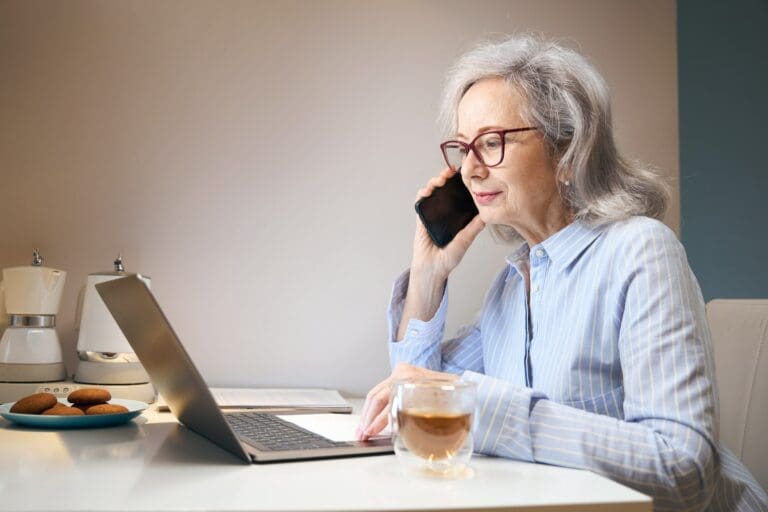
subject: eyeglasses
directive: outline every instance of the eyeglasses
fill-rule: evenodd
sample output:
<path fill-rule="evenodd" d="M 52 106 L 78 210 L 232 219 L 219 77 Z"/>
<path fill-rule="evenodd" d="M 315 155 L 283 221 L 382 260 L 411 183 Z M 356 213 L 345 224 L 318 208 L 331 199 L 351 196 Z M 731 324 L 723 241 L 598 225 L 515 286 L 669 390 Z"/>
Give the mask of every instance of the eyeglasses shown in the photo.
<path fill-rule="evenodd" d="M 506 135 L 510 133 L 537 130 L 536 126 L 519 128 L 486 132 L 479 135 L 469 144 L 456 140 L 451 140 L 443 142 L 440 146 L 445 160 L 449 167 L 455 171 L 460 170 L 471 149 L 479 161 L 484 165 L 488 167 L 494 167 L 500 165 L 504 158 L 505 145 L 507 144 Z"/>

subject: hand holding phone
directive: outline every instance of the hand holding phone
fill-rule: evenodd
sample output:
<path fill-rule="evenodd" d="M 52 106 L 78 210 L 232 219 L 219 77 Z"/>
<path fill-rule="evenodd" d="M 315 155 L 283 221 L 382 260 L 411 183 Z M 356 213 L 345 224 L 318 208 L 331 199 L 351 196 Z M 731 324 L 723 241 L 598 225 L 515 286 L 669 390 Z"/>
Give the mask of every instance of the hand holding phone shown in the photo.
<path fill-rule="evenodd" d="M 479 215 L 471 195 L 461 180 L 461 175 L 446 167 L 439 175 L 432 178 L 425 188 L 419 191 L 415 207 L 420 219 L 417 223 L 407 293 L 401 320 L 396 339 L 403 339 L 409 320 L 415 318 L 425 321 L 433 317 L 442 299 L 447 278 L 460 262 L 478 234 L 484 229 L 485 225 Z"/>
<path fill-rule="evenodd" d="M 453 176 L 447 179 L 444 186 L 434 188 L 431 195 L 420 199 L 415 203 L 415 208 L 430 237 L 437 247 L 443 248 L 450 243 L 460 231 L 470 223 L 478 213 L 471 194 L 462 181 L 460 172 L 456 172 Z"/>

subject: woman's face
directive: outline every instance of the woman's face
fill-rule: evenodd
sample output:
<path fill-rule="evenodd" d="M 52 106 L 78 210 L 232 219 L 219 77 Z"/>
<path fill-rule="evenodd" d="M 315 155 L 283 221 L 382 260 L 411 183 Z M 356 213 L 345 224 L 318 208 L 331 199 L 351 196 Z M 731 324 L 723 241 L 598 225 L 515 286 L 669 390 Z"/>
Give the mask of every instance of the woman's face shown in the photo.
<path fill-rule="evenodd" d="M 463 181 L 472 194 L 483 221 L 487 224 L 499 224 L 513 227 L 526 238 L 526 234 L 552 223 L 555 218 L 562 218 L 564 210 L 555 177 L 555 164 L 550 157 L 540 132 L 534 130 L 507 134 L 504 157 L 500 165 L 489 168 L 480 162 L 471 150 L 461 169 Z M 477 82 L 466 92 L 459 104 L 457 139 L 469 144 L 478 134 L 494 130 L 519 128 L 530 126 L 521 116 L 522 97 L 501 78 L 488 78 Z"/>

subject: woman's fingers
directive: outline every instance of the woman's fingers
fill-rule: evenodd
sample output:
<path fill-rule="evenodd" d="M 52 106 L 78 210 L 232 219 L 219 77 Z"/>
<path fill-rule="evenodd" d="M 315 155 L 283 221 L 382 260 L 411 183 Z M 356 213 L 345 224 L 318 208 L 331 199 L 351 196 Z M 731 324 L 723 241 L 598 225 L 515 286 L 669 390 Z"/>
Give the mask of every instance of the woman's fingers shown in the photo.
<path fill-rule="evenodd" d="M 366 398 L 361 416 L 360 423 L 358 427 L 359 430 L 363 430 L 367 427 L 368 423 L 368 419 L 373 413 L 370 411 L 374 408 L 374 404 L 379 391 L 380 384 L 371 389 L 366 397 Z"/>
<path fill-rule="evenodd" d="M 441 175 L 440 175 L 430 179 L 427 184 L 427 188 L 433 190 L 440 187 L 444 186 L 447 180 L 447 178 Z"/>
<path fill-rule="evenodd" d="M 374 434 L 367 434 L 372 431 L 372 426 L 377 420 L 381 421 L 379 417 L 384 414 L 385 426 L 391 395 L 391 386 L 394 381 L 409 375 L 416 368 L 411 365 L 403 363 L 398 363 L 389 377 L 372 388 L 367 395 L 360 422 L 356 430 L 356 434 L 359 440 L 364 440 Z M 382 431 L 383 427 L 380 427 L 376 432 Z"/>
<path fill-rule="evenodd" d="M 471 245 L 480 232 L 485 228 L 485 224 L 481 219 L 479 214 L 472 218 L 474 219 L 458 233 L 452 242 L 460 244 L 467 249 Z"/>
<path fill-rule="evenodd" d="M 373 420 L 369 426 L 363 434 L 365 437 L 361 440 L 367 440 L 368 438 L 376 435 L 386 428 L 388 422 L 391 405 L 389 401 L 386 406 Z"/>
<path fill-rule="evenodd" d="M 374 422 L 383 413 L 381 412 L 387 410 L 389 403 L 389 398 L 382 393 L 373 398 L 366 414 L 361 420 L 356 430 L 356 435 L 359 440 L 365 440 L 372 435 Z"/>
<path fill-rule="evenodd" d="M 356 434 L 359 439 L 363 440 L 366 432 L 370 430 L 370 426 L 383 409 L 385 411 L 389 403 L 389 378 L 375 386 L 368 394 L 364 406 L 360 422 L 356 430 Z"/>
<path fill-rule="evenodd" d="M 437 176 L 430 179 L 425 187 L 418 190 L 416 197 L 417 202 L 421 198 L 430 196 L 434 189 L 445 185 L 446 181 L 452 177 L 457 172 L 446 166 Z"/>
<path fill-rule="evenodd" d="M 459 375 L 434 371 L 401 362 L 397 364 L 389 378 L 379 383 L 368 393 L 359 425 L 356 429 L 356 439 L 363 441 L 381 432 L 387 425 L 391 404 L 392 384 L 398 380 L 409 378 L 430 378 L 457 379 Z"/>
<path fill-rule="evenodd" d="M 444 177 L 446 180 L 452 177 L 457 171 L 454 170 L 449 167 L 445 167 L 440 173 L 440 176 Z"/>

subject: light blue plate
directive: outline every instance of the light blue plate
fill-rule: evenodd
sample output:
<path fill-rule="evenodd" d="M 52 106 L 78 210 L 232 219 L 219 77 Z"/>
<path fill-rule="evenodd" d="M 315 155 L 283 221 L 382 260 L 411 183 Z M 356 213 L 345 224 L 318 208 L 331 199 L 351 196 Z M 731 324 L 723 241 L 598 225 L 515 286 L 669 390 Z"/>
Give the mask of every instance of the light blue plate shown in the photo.
<path fill-rule="evenodd" d="M 15 403 L 8 403 L 0 405 L 0 416 L 19 425 L 39 428 L 60 429 L 83 428 L 96 428 L 116 425 L 128 422 L 137 416 L 148 407 L 147 403 L 139 401 L 123 399 L 110 399 L 109 404 L 123 405 L 128 408 L 128 412 L 115 414 L 72 416 L 49 416 L 30 414 L 11 413 L 10 409 Z M 58 401 L 71 406 L 67 400 L 62 398 Z"/>

